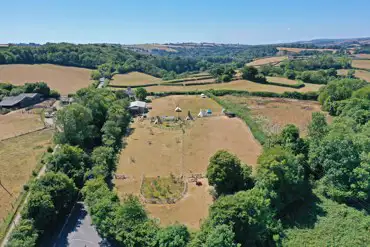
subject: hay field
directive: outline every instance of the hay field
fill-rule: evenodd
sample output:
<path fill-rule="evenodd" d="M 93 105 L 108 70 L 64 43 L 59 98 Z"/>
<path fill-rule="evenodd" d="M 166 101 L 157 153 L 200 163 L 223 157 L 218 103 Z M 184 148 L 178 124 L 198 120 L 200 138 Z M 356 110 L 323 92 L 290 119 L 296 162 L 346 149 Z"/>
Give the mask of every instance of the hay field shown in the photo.
<path fill-rule="evenodd" d="M 370 71 L 370 60 L 353 60 L 352 63 L 352 67 L 356 68 L 365 69 L 369 69 Z"/>
<path fill-rule="evenodd" d="M 322 52 L 327 51 L 336 52 L 336 49 L 316 49 L 300 48 L 296 48 L 282 47 L 278 47 L 276 48 L 280 51 L 286 51 L 291 52 L 298 53 L 302 51 L 318 51 Z"/>
<path fill-rule="evenodd" d="M 143 85 L 156 83 L 160 83 L 162 80 L 159 78 L 157 78 L 147 74 L 139 72 L 131 72 L 127 74 L 116 74 L 110 82 L 110 85 L 117 85 L 121 86 L 134 85 Z"/>
<path fill-rule="evenodd" d="M 216 116 L 207 118 L 196 119 L 183 129 L 168 129 L 157 127 L 146 120 L 142 122 L 136 121 L 132 126 L 134 132 L 126 139 L 127 145 L 121 152 L 117 173 L 126 175 L 128 179 L 115 179 L 114 183 L 121 198 L 128 193 L 139 194 L 142 174 L 148 177 L 167 176 L 171 173 L 176 176 L 183 175 L 186 180 L 191 174 L 205 174 L 209 159 L 215 152 L 221 149 L 225 149 L 234 153 L 244 162 L 253 166 L 257 163 L 257 158 L 261 151 L 261 146 L 254 138 L 247 126 L 238 118 L 230 119 L 224 116 Z M 188 192 L 181 200 L 174 204 L 157 205 L 147 204 L 147 208 L 152 217 L 159 218 L 162 225 L 178 222 L 183 223 L 192 228 L 199 228 L 201 220 L 208 216 L 208 207 L 212 203 L 212 199 L 208 192 L 208 186 L 207 179 L 202 179 L 203 186 L 197 186 L 193 183 L 189 183 Z M 171 96 L 153 100 L 153 111 L 150 115 L 167 115 L 173 112 L 176 102 L 184 102 L 179 105 L 185 112 L 198 110 L 199 103 L 194 104 L 198 106 L 191 106 L 191 100 L 197 101 L 196 96 Z M 209 99 L 204 99 L 207 101 L 201 106 L 212 109 L 216 104 Z"/>
<path fill-rule="evenodd" d="M 205 85 L 187 86 L 167 86 L 163 85 L 146 87 L 149 92 L 165 92 L 178 91 L 182 92 L 195 91 L 200 90 L 198 91 L 203 91 L 211 89 L 216 89 L 237 90 L 244 90 L 253 92 L 257 91 L 282 93 L 285 92 L 291 92 L 295 91 L 300 92 L 319 91 L 317 90 L 324 85 L 312 84 L 306 83 L 304 88 L 297 89 L 291 88 L 271 85 L 255 83 L 250 81 L 244 80 L 239 80 L 226 83 L 218 83 Z"/>
<path fill-rule="evenodd" d="M 369 82 L 370 82 L 370 72 L 365 70 L 355 70 L 355 77 L 365 80 Z M 347 74 L 349 70 L 345 69 L 339 69 L 341 70 L 337 70 L 337 71 L 339 75 L 347 75 Z"/>
<path fill-rule="evenodd" d="M 47 64 L 27 65 L 16 64 L 12 65 L 0 65 L 0 82 L 7 82 L 11 83 L 15 85 L 22 85 L 27 82 L 34 82 L 43 81 L 47 83 L 51 89 L 57 90 L 61 95 L 66 95 L 70 93 L 74 93 L 79 89 L 87 87 L 91 84 L 90 77 L 91 70 L 82 68 L 62 66 Z"/>
<path fill-rule="evenodd" d="M 23 189 L 23 185 L 28 181 L 32 174 L 32 170 L 36 167 L 42 155 L 46 150 L 47 146 L 51 145 L 52 136 L 53 130 L 44 130 L 17 137 L 2 141 L 0 141 L 0 175 L 2 184 L 12 195 L 11 197 L 2 187 L 0 190 L 0 218 L 5 218 L 12 208 L 11 204 L 15 202 L 19 194 Z"/>
<path fill-rule="evenodd" d="M 24 113 L 20 110 L 12 112 L 5 115 L 0 115 L 0 140 L 26 133 L 30 131 L 39 129 L 45 126 L 39 114 L 34 114 Z"/>
<path fill-rule="evenodd" d="M 289 124 L 293 124 L 297 126 L 303 136 L 307 135 L 307 128 L 312 118 L 312 112 L 322 112 L 320 104 L 315 101 L 306 101 L 290 99 L 274 98 L 250 97 L 240 97 L 227 95 L 229 96 L 223 96 L 222 98 L 238 104 L 243 105 L 250 110 L 255 121 L 261 124 L 263 129 L 266 133 L 275 134 L 280 132 L 285 125 Z M 328 121 L 332 120 L 326 113 Z"/>
<path fill-rule="evenodd" d="M 283 83 L 283 84 L 294 85 L 299 83 L 298 81 L 289 79 L 282 77 L 272 77 L 268 76 L 266 77 L 268 82 Z"/>
<path fill-rule="evenodd" d="M 276 57 L 272 57 L 257 59 L 249 63 L 246 64 L 249 66 L 259 66 L 267 64 L 275 64 L 289 58 L 286 56 L 278 56 Z"/>

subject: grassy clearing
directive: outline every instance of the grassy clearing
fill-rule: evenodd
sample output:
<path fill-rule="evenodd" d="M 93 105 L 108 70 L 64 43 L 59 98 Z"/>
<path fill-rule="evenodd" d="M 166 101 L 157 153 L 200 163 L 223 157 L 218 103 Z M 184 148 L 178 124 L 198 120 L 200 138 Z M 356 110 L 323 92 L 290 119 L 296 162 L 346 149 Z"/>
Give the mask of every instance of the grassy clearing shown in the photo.
<path fill-rule="evenodd" d="M 141 191 L 142 195 L 148 200 L 153 202 L 164 203 L 173 203 L 182 196 L 182 192 L 184 191 L 185 185 L 184 181 L 180 178 L 178 178 L 171 174 L 170 177 L 158 177 L 152 178 L 144 177 Z"/>
<path fill-rule="evenodd" d="M 71 67 L 46 64 L 28 65 L 16 64 L 12 65 L 0 65 L 0 82 L 7 82 L 11 83 L 15 85 L 22 85 L 27 82 L 34 82 L 43 81 L 47 83 L 51 89 L 57 90 L 60 94 L 65 95 L 73 93 L 82 88 L 88 87 L 92 82 L 90 79 L 91 70 L 82 68 Z"/>
<path fill-rule="evenodd" d="M 365 69 L 370 70 L 370 60 L 352 60 L 352 67 L 361 69 Z"/>
<path fill-rule="evenodd" d="M 318 51 L 322 52 L 327 51 L 335 52 L 337 50 L 335 49 L 316 49 L 300 48 L 296 48 L 282 47 L 278 47 L 276 48 L 280 51 L 286 51 L 291 52 L 298 53 L 302 51 Z"/>
<path fill-rule="evenodd" d="M 288 59 L 288 57 L 286 56 L 278 56 L 276 57 L 272 57 L 257 59 L 247 64 L 249 66 L 259 66 L 267 64 L 275 64 L 279 63 L 284 60 Z"/>
<path fill-rule="evenodd" d="M 118 74 L 114 75 L 114 76 L 110 82 L 110 85 L 125 86 L 133 86 L 151 84 L 160 83 L 162 80 L 159 78 L 157 78 L 147 74 L 139 72 L 131 72 L 127 74 Z"/>
<path fill-rule="evenodd" d="M 300 209 L 293 220 L 293 227 L 290 227 L 283 232 L 287 235 L 283 238 L 283 246 L 291 247 L 300 246 L 369 246 L 370 240 L 370 216 L 365 213 L 349 207 L 343 204 L 339 204 L 333 201 L 327 199 L 319 195 L 315 202 L 311 203 Z"/>

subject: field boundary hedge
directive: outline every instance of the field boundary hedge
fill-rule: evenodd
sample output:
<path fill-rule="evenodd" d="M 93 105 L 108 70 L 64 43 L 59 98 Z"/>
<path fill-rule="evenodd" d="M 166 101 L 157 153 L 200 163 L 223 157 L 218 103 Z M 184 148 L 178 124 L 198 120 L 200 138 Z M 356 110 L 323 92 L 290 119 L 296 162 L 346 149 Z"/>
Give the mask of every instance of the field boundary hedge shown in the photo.
<path fill-rule="evenodd" d="M 160 97 L 172 95 L 197 95 L 203 93 L 210 93 L 216 96 L 232 95 L 243 96 L 250 96 L 267 97 L 286 98 L 302 100 L 306 100 L 317 101 L 318 97 L 318 92 L 309 92 L 305 93 L 295 92 L 286 92 L 282 93 L 268 92 L 251 92 L 243 90 L 218 90 L 210 89 L 212 90 L 206 90 L 185 91 L 180 91 L 158 92 L 148 92 L 148 95 L 153 96 L 158 96 Z"/>

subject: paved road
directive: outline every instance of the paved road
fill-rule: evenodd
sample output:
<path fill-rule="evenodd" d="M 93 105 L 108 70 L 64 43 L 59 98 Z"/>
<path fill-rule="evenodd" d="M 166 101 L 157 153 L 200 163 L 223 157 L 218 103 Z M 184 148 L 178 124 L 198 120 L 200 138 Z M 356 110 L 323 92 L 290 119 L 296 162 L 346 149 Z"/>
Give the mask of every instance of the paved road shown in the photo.
<path fill-rule="evenodd" d="M 53 247 L 98 247 L 102 246 L 107 247 L 114 247 L 108 243 L 101 238 L 95 228 L 92 224 L 91 218 L 87 212 L 82 202 L 77 202 L 72 213 L 71 214 L 62 230 L 59 235 L 56 241 L 54 241 Z"/>

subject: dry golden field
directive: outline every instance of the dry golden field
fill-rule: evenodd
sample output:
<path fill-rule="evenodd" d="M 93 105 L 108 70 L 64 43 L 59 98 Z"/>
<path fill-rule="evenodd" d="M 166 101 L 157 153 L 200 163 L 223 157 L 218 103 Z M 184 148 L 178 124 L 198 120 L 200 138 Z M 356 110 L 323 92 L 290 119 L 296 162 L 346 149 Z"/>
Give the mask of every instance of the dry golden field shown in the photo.
<path fill-rule="evenodd" d="M 226 83 L 220 83 L 204 85 L 188 86 L 167 86 L 163 85 L 146 87 L 149 92 L 164 92 L 177 91 L 182 92 L 195 91 L 200 90 L 198 91 L 203 91 L 211 89 L 215 89 L 238 90 L 244 90 L 252 92 L 257 92 L 255 91 L 264 92 L 277 92 L 275 93 L 292 92 L 296 91 L 299 92 L 303 92 L 318 91 L 323 85 L 305 83 L 305 87 L 298 89 L 291 88 L 271 85 L 255 83 L 250 81 L 244 80 L 239 80 Z"/>
<path fill-rule="evenodd" d="M 42 130 L 2 141 L 0 141 L 0 171 L 1 183 L 4 187 L 0 189 L 0 217 L 3 218 L 12 210 L 12 204 L 16 201 L 19 194 L 23 189 L 23 185 L 29 180 L 40 159 L 41 155 L 45 152 L 47 147 L 51 144 L 53 130 Z"/>
<path fill-rule="evenodd" d="M 247 64 L 249 66 L 259 66 L 267 64 L 275 64 L 280 62 L 288 58 L 287 56 L 278 56 L 276 57 L 272 57 L 257 59 Z"/>
<path fill-rule="evenodd" d="M 163 81 L 159 78 L 157 78 L 147 74 L 139 72 L 131 72 L 127 74 L 116 74 L 110 82 L 110 85 L 117 85 L 121 86 L 134 85 L 144 85 L 148 84 L 159 83 Z"/>
<path fill-rule="evenodd" d="M 262 125 L 264 132 L 274 134 L 279 133 L 284 126 L 288 124 L 293 124 L 297 126 L 304 137 L 307 133 L 307 127 L 311 120 L 313 112 L 322 112 L 320 104 L 315 101 L 307 101 L 291 99 L 275 98 L 249 97 L 240 97 L 228 95 L 229 96 L 223 96 L 222 98 L 237 104 L 245 106 L 247 111 L 249 109 L 254 119 Z M 326 113 L 328 121 L 332 120 Z"/>
<path fill-rule="evenodd" d="M 299 83 L 298 81 L 289 79 L 282 77 L 272 77 L 268 76 L 266 77 L 268 82 L 283 83 L 283 84 L 294 85 Z"/>
<path fill-rule="evenodd" d="M 126 139 L 127 145 L 121 152 L 117 174 L 125 174 L 128 178 L 124 180 L 116 178 L 114 182 L 121 198 L 128 193 L 139 194 L 142 175 L 149 177 L 155 177 L 159 176 L 168 177 L 170 173 L 179 176 L 183 175 L 185 180 L 193 174 L 205 174 L 209 159 L 215 152 L 221 149 L 225 149 L 235 154 L 245 163 L 254 166 L 256 165 L 258 156 L 261 152 L 261 147 L 243 121 L 237 118 L 230 119 L 224 116 L 214 116 L 206 118 L 199 118 L 187 124 L 186 127 L 170 129 L 151 124 L 149 120 L 137 121 L 132 125 L 133 133 Z M 164 204 L 158 205 L 146 204 L 146 208 L 153 217 L 160 219 L 161 224 L 165 225 L 180 222 L 192 228 L 199 228 L 201 220 L 208 216 L 208 207 L 213 202 L 208 190 L 208 183 L 206 179 L 202 179 L 202 186 L 197 186 L 192 182 L 188 182 L 188 191 L 182 199 L 174 204 Z M 176 115 L 173 110 L 177 106 L 181 107 L 184 114 L 188 111 L 198 113 L 200 108 L 212 109 L 216 115 L 221 112 L 221 107 L 210 99 L 202 99 L 195 96 L 170 96 L 162 98 L 154 99 L 152 104 L 153 109 L 148 115 L 153 116 Z"/>
<path fill-rule="evenodd" d="M 365 70 L 355 70 L 355 75 L 356 77 L 367 81 L 370 82 L 370 72 Z M 347 75 L 347 74 L 349 70 L 343 69 L 339 70 L 338 69 L 338 74 L 341 75 Z"/>
<path fill-rule="evenodd" d="M 352 63 L 352 67 L 362 69 L 370 69 L 370 60 L 353 60 Z"/>
<path fill-rule="evenodd" d="M 18 110 L 9 113 L 5 115 L 0 115 L 0 140 L 26 133 L 44 127 L 44 124 L 41 118 L 40 114 L 36 114 L 22 113 L 22 110 Z"/>
<path fill-rule="evenodd" d="M 291 52 L 298 53 L 302 51 L 321 51 L 319 52 L 327 51 L 336 52 L 336 49 L 316 49 L 300 48 L 296 48 L 282 47 L 278 47 L 276 48 L 280 51 L 286 51 Z"/>
<path fill-rule="evenodd" d="M 37 82 L 42 81 L 47 83 L 51 89 L 57 90 L 61 95 L 66 95 L 70 93 L 74 93 L 78 90 L 82 88 L 88 87 L 91 83 L 90 76 L 91 70 L 82 68 L 62 66 L 47 64 L 27 65 L 17 64 L 12 65 L 0 65 L 0 82 L 7 82 L 11 83 L 15 85 L 22 85 L 27 82 Z"/>

